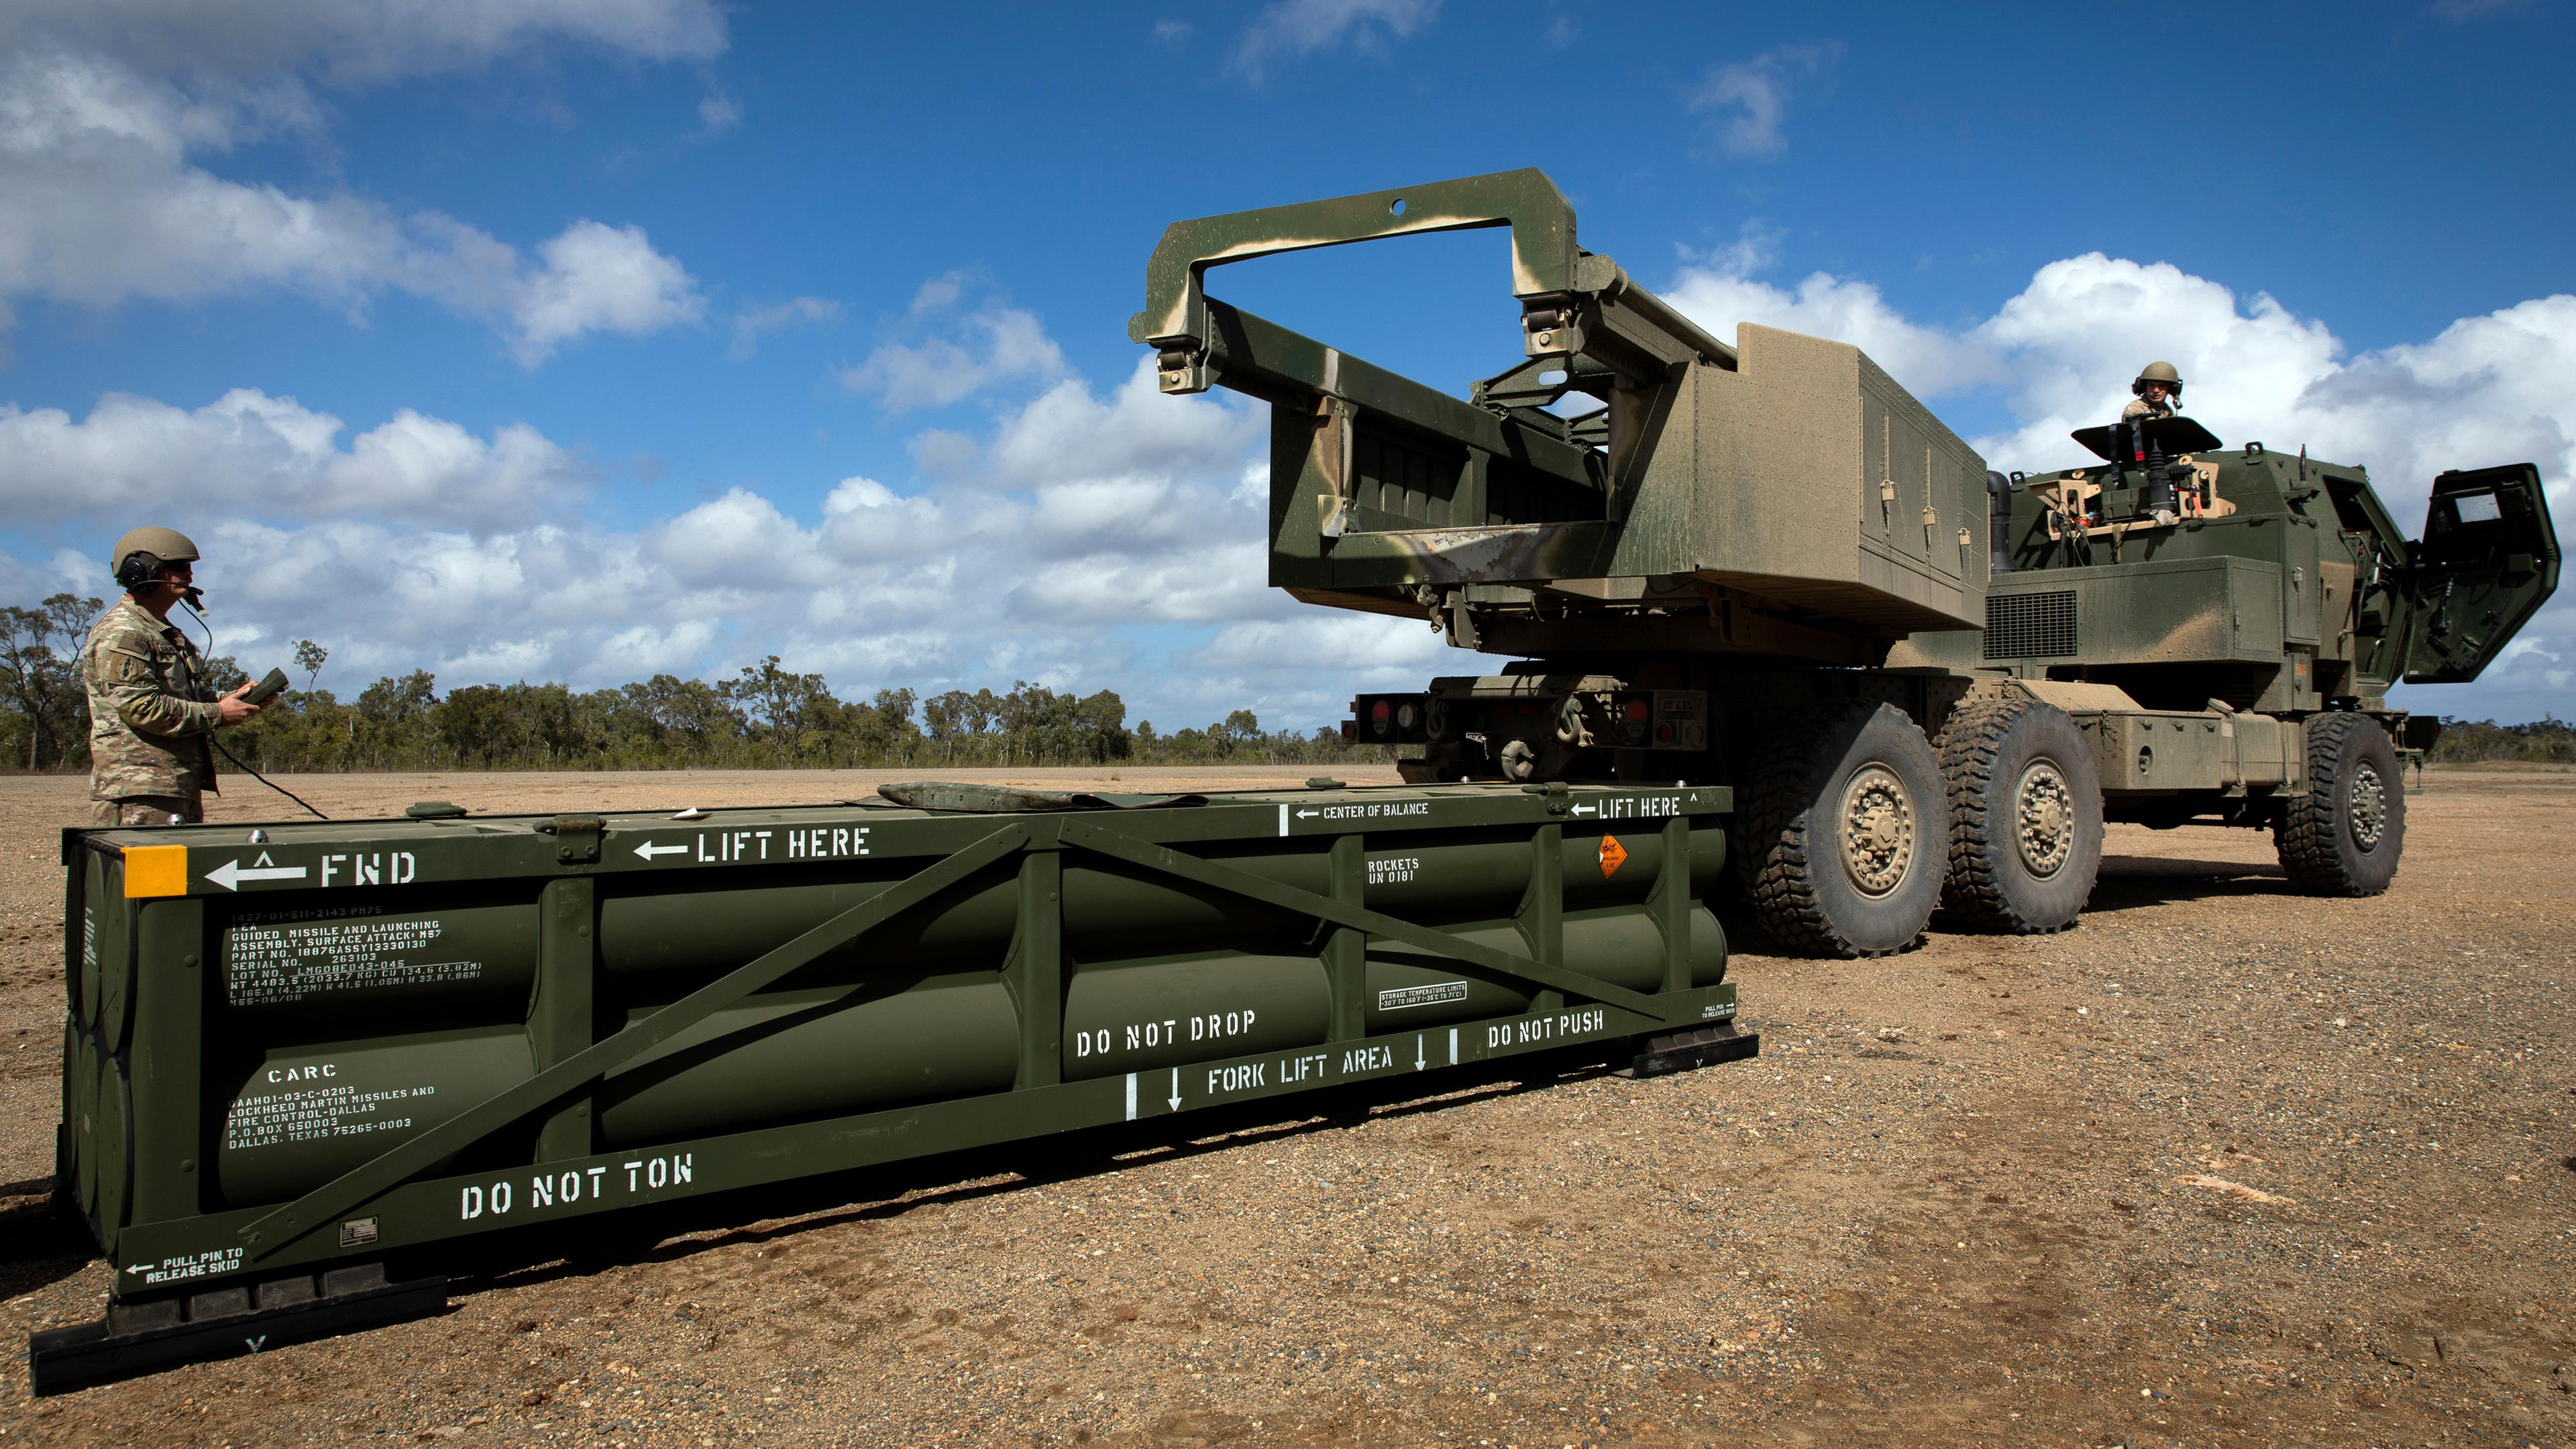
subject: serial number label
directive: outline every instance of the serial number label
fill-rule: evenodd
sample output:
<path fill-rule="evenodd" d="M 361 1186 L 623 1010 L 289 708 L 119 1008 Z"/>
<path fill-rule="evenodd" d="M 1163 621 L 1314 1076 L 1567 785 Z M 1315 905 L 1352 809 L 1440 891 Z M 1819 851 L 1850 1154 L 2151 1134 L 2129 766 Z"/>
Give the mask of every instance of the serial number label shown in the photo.
<path fill-rule="evenodd" d="M 437 918 L 386 918 L 362 914 L 354 908 L 322 908 L 241 916 L 225 934 L 227 997 L 236 1008 L 288 1004 L 319 996 L 403 987 L 474 982 L 485 974 L 482 961 L 452 957 L 436 948 L 445 928 Z"/>
<path fill-rule="evenodd" d="M 403 1130 L 414 1126 L 414 1104 L 437 1093 L 434 1085 L 365 1090 L 337 1080 L 336 1064 L 326 1063 L 300 1067 L 267 1069 L 257 1081 L 273 1089 L 235 1100 L 226 1116 L 223 1147 L 234 1151 Z"/>

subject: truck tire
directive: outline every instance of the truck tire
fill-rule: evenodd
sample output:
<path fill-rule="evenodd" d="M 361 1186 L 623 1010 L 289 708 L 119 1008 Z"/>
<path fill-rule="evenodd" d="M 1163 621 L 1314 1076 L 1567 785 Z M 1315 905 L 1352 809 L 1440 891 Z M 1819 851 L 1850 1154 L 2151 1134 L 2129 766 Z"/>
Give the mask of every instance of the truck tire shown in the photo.
<path fill-rule="evenodd" d="M 2016 934 L 2053 933 L 2073 926 L 2088 902 L 2099 871 L 2104 833 L 2104 817 L 2097 766 L 2090 746 L 2072 719 L 2054 706 L 2024 698 L 1976 700 L 1958 707 L 1944 726 L 1938 746 L 1952 816 L 1947 871 L 1941 897 L 1944 909 L 1972 928 Z"/>
<path fill-rule="evenodd" d="M 2366 714 L 2336 713 L 2309 717 L 2306 723 L 2307 794 L 2287 799 L 2274 827 L 2279 859 L 2292 885 L 2310 894 L 2358 897 L 2383 893 L 2393 881 L 2402 851 L 2405 817 L 2403 782 L 2395 749 L 2385 730 Z"/>
<path fill-rule="evenodd" d="M 1878 957 L 1917 945 L 1939 897 L 1950 821 L 1938 757 L 1914 720 L 1893 706 L 1862 701 L 1838 701 L 1788 713 L 1752 753 L 1737 817 L 1739 876 L 1761 922 L 1784 949 L 1840 957 Z"/>

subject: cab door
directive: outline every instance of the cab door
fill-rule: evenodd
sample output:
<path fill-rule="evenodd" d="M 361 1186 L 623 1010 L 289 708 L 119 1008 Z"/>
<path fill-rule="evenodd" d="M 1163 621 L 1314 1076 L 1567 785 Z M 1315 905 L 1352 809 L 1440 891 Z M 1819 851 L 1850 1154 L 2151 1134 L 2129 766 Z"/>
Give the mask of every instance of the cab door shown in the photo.
<path fill-rule="evenodd" d="M 2443 474 L 2435 481 L 2425 531 L 2407 573 L 2404 591 L 2410 617 L 2405 680 L 2410 683 L 2454 683 L 2474 680 L 2553 593 L 2559 577 L 2561 553 L 2536 465 L 2527 464 Z"/>

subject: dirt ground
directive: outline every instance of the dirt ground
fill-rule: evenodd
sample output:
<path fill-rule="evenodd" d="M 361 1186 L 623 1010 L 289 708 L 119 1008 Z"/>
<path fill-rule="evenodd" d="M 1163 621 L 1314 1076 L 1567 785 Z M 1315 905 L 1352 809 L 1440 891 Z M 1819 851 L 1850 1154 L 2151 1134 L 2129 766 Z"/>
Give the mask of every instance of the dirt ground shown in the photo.
<path fill-rule="evenodd" d="M 2386 897 L 2338 902 L 2289 895 L 2263 835 L 2115 827 L 2093 912 L 2070 934 L 2013 940 L 1935 930 L 1924 950 L 1861 964 L 1770 957 L 1749 921 L 1727 922 L 1759 1060 L 1638 1083 L 1593 1070 L 1486 1082 L 1427 1105 L 1380 1099 L 1183 1143 L 1088 1145 L 947 1163 L 899 1180 L 845 1181 L 797 1214 L 609 1248 L 608 1266 L 558 1264 L 462 1281 L 447 1316 L 31 1403 L 22 1367 L 0 1379 L 0 1444 L 579 1443 L 589 1445 L 1045 1445 L 2576 1444 L 2576 953 L 2566 898 L 2576 889 L 2576 772 L 2436 771 L 2410 803 L 2406 864 Z M 0 1176 L 22 1197 L 49 1174 L 60 1002 L 57 828 L 82 816 L 80 781 L 0 779 Z M 287 782 L 333 815 L 389 812 L 422 797 L 515 811 L 847 799 L 886 777 L 849 774 L 327 777 Z M 102 1263 L 0 1252 L 0 1333 L 95 1317 L 109 1278 Z M 1126 789 L 1281 784 L 1308 770 L 1125 773 Z M 216 819 L 281 814 L 243 792 Z"/>

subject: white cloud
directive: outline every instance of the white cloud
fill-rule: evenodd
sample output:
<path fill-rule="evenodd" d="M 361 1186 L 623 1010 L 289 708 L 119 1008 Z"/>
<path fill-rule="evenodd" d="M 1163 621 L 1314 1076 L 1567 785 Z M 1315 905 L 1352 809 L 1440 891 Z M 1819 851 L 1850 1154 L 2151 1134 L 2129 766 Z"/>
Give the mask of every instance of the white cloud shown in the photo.
<path fill-rule="evenodd" d="M 836 300 L 807 296 L 800 296 L 774 306 L 746 311 L 736 317 L 733 324 L 733 340 L 726 356 L 732 361 L 746 361 L 757 353 L 761 337 L 770 333 L 801 325 L 832 321 L 840 317 L 841 307 Z"/>
<path fill-rule="evenodd" d="M 2457 23 L 2529 10 L 2528 0 L 2436 0 L 2430 8 L 2433 15 Z"/>
<path fill-rule="evenodd" d="M 456 0 L 446 4 L 413 0 L 236 0 L 216 6 L 193 0 L 16 0 L 0 12 L 0 52 L 51 45 L 100 53 L 148 74 L 257 77 L 314 67 L 334 86 L 378 84 L 408 76 L 470 70 L 562 41 L 650 61 L 705 60 L 723 52 L 727 43 L 723 12 L 710 0 Z"/>
<path fill-rule="evenodd" d="M 2062 455 L 2069 429 L 2115 418 L 2139 369 L 2152 358 L 2172 361 L 2185 379 L 2190 412 L 2225 438 L 2278 437 L 2294 422 L 2292 408 L 2306 388 L 2335 373 L 2342 346 L 2320 320 L 2296 318 L 2269 295 L 2257 293 L 2241 307 L 2232 290 L 2164 263 L 2143 264 L 2093 253 L 2048 264 L 1967 339 L 2003 360 L 2013 373 L 2011 408 L 2024 422 L 2015 432 L 1984 443 L 2010 467 L 2026 467 L 2031 457 Z"/>
<path fill-rule="evenodd" d="M 1756 232 L 1704 263 L 1686 267 L 1663 295 L 1689 317 L 1722 338 L 1731 338 L 1736 323 L 1750 322 L 1853 342 L 1920 396 L 1933 397 L 1994 380 L 2000 371 L 1991 350 L 1979 340 L 1908 322 L 1871 284 L 1815 272 L 1787 290 L 1746 275 L 1766 263 L 1769 242 Z"/>
<path fill-rule="evenodd" d="M 1422 619 L 1299 608 L 1293 616 L 1230 624 L 1180 660 L 1181 707 L 1165 724 L 1166 729 L 1216 718 L 1231 709 L 1251 707 L 1267 728 L 1314 725 L 1344 718 L 1353 695 L 1361 692 L 1418 688 L 1436 675 L 1485 673 L 1499 668 L 1498 660 L 1452 649 Z"/>
<path fill-rule="evenodd" d="M 705 307 L 692 279 L 677 261 L 654 250 L 641 227 L 613 228 L 584 219 L 542 245 L 541 265 L 517 280 L 510 310 L 516 333 L 512 350 L 522 365 L 533 366 L 563 342 L 597 330 L 639 335 L 701 319 Z"/>
<path fill-rule="evenodd" d="M 848 391 L 874 394 L 888 411 L 898 412 L 948 405 L 1003 383 L 1022 380 L 1050 380 L 1067 372 L 1063 356 L 1033 312 L 992 302 L 964 319 L 957 336 L 934 336 L 916 343 L 890 342 L 878 346 L 861 364 L 841 370 L 840 383 Z M 960 296 L 961 280 L 954 275 L 931 280 L 922 288 L 907 316 L 909 322 L 944 311 Z"/>
<path fill-rule="evenodd" d="M 1752 157 L 1775 157 L 1787 149 L 1781 129 L 1793 88 L 1815 76 L 1839 54 L 1839 46 L 1806 45 L 1775 48 L 1751 60 L 1712 68 L 1689 98 L 1689 109 L 1716 113 L 1719 124 L 1717 138 L 1728 155 Z"/>
<path fill-rule="evenodd" d="M 738 102 L 721 92 L 714 92 L 703 98 L 698 107 L 702 135 L 711 137 L 738 127 L 742 120 L 742 111 Z"/>
<path fill-rule="evenodd" d="M 344 86 L 475 65 L 554 39 L 604 46 L 649 59 L 712 54 L 722 46 L 721 20 L 700 3 L 489 3 L 455 6 L 283 4 L 222 7 L 106 2 L 36 5 L 0 12 L 0 235 L 0 328 L 17 298 L 41 297 L 106 308 L 133 299 L 187 301 L 273 287 L 302 293 L 358 313 L 378 291 L 405 291 L 489 322 L 525 365 L 588 331 L 645 332 L 696 320 L 704 306 L 682 265 L 652 249 L 641 230 L 578 219 L 528 257 L 483 231 L 432 210 L 403 214 L 366 195 L 237 182 L 208 169 L 207 158 L 270 136 L 325 137 L 328 113 L 306 87 L 299 66 Z"/>
<path fill-rule="evenodd" d="M 501 429 L 488 438 L 405 413 L 343 445 L 341 420 L 246 389 L 193 412 L 138 398 L 106 398 L 85 421 L 40 411 L 0 413 L 0 517 L 107 539 L 188 477 L 207 519 L 172 518 L 209 549 L 202 571 L 227 652 L 264 660 L 293 638 L 330 636 L 335 677 L 350 688 L 380 674 L 430 667 L 446 685 L 554 677 L 588 689 L 662 671 L 719 676 L 767 652 L 829 675 L 846 694 L 889 685 L 969 688 L 1027 678 L 1089 689 L 1116 687 L 1163 715 L 1194 686 L 1143 667 L 1135 630 L 1202 628 L 1301 612 L 1263 584 L 1264 494 L 1242 488 L 1263 436 L 1256 409 L 1204 398 L 1161 398 L 1147 367 L 1104 396 L 1068 378 L 1002 414 L 965 474 L 907 491 L 858 475 L 799 501 L 780 488 L 735 488 L 629 530 L 583 523 L 529 501 L 580 483 L 570 457 L 532 432 Z M 0 585 L 40 598 L 60 568 L 0 558 Z"/>
<path fill-rule="evenodd" d="M 993 475 L 1002 482 L 1028 485 L 1050 480 L 1077 481 L 1180 474 L 1215 458 L 1243 455 L 1254 449 L 1266 427 L 1266 411 L 1223 392 L 1172 398 L 1160 394 L 1151 358 L 1141 358 L 1105 404 L 1096 397 L 1085 382 L 1073 378 L 1057 384 L 1003 421 L 985 454 Z"/>
<path fill-rule="evenodd" d="M 66 411 L 0 405 L 0 516 L 15 525 L 168 512 L 174 500 L 200 517 L 243 513 L 272 519 L 360 514 L 481 529 L 516 525 L 587 492 L 588 471 L 567 451 L 526 425 L 510 424 L 482 439 L 457 424 L 406 409 L 339 448 L 342 419 L 254 389 L 237 389 L 194 411 L 120 393 L 104 396 L 77 422 Z"/>
<path fill-rule="evenodd" d="M 1236 52 L 1235 66 L 1243 72 L 1257 77 L 1273 59 L 1297 59 L 1345 44 L 1364 54 L 1383 54 L 1390 41 L 1405 38 L 1431 23 L 1441 0 L 1277 0 L 1253 20 Z"/>

